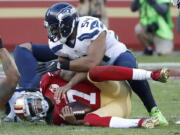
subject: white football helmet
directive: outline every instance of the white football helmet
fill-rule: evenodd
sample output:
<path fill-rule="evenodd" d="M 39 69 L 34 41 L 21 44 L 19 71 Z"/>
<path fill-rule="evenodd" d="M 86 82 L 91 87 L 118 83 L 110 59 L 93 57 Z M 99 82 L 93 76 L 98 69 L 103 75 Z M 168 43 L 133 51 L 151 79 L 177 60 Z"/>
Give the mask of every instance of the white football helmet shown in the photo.
<path fill-rule="evenodd" d="M 40 92 L 27 92 L 24 94 L 15 101 L 14 108 L 15 114 L 21 119 L 29 120 L 31 121 L 35 121 L 43 119 L 47 114 L 48 108 L 49 110 L 49 105 L 48 103 Z"/>

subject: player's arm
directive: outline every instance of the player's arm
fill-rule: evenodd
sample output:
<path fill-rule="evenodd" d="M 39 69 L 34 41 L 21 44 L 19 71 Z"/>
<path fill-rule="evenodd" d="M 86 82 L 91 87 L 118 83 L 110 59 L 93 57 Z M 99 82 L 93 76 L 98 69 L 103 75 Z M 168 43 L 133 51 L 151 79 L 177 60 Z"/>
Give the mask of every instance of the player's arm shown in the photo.
<path fill-rule="evenodd" d="M 85 72 L 77 72 L 71 79 L 67 84 L 61 87 L 55 92 L 54 97 L 55 99 L 59 99 L 61 96 L 61 95 L 65 96 L 65 93 L 77 84 L 82 81 L 86 79 L 87 79 L 87 73 Z"/>
<path fill-rule="evenodd" d="M 87 72 L 90 68 L 100 64 L 104 56 L 105 50 L 106 49 L 105 42 L 106 37 L 106 33 L 105 31 L 103 32 L 99 35 L 97 39 L 92 42 L 88 49 L 87 56 L 79 58 L 79 59 L 74 60 L 70 61 L 69 66 L 69 70 L 80 72 Z"/>
<path fill-rule="evenodd" d="M 89 46 L 88 50 L 87 51 L 87 55 L 83 57 L 81 57 L 77 59 L 69 61 L 67 60 L 60 60 L 60 57 L 59 60 L 53 61 L 48 62 L 40 64 L 37 69 L 37 72 L 39 72 L 43 74 L 49 72 L 53 72 L 59 69 L 63 69 L 68 70 L 79 72 L 88 72 L 89 69 L 97 65 L 101 65 L 100 64 L 104 56 L 106 47 L 105 43 L 106 37 L 106 33 L 104 30 L 97 38 L 97 39 L 92 42 Z"/>
<path fill-rule="evenodd" d="M 71 88 L 82 81 L 86 79 L 87 79 L 87 73 L 85 72 L 77 72 L 71 79 L 68 83 L 67 86 L 68 84 L 70 88 Z"/>
<path fill-rule="evenodd" d="M 8 52 L 4 47 L 3 49 L 2 43 L 3 45 L 1 38 L 0 40 L 0 59 L 1 59 L 4 72 L 5 72 L 6 78 L 3 79 L 0 84 L 0 110 L 2 110 L 4 106 L 12 95 L 14 91 L 14 89 L 15 89 L 18 82 L 19 77 L 19 73 L 15 64 L 13 60 Z"/>

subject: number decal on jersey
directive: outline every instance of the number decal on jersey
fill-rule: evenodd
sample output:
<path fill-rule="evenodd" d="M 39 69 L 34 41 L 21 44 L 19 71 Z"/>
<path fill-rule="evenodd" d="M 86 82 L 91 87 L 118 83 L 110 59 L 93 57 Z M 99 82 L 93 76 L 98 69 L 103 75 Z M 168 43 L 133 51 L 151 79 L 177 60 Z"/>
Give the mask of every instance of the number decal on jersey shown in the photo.
<path fill-rule="evenodd" d="M 99 27 L 99 24 L 97 20 L 95 22 L 94 20 L 91 24 L 90 29 L 93 29 Z"/>
<path fill-rule="evenodd" d="M 89 23 L 88 20 L 89 22 L 90 18 L 87 18 L 81 25 L 81 27 L 88 27 Z"/>
<path fill-rule="evenodd" d="M 98 20 L 93 21 L 92 23 L 88 21 L 92 20 L 90 19 L 92 18 L 88 18 L 82 23 L 81 27 L 88 27 L 90 23 L 90 29 L 98 28 L 99 27 L 99 23 Z"/>
<path fill-rule="evenodd" d="M 73 98 L 75 97 L 73 96 L 76 96 L 88 101 L 89 101 L 90 104 L 96 104 L 96 93 L 92 93 L 88 94 L 75 90 L 70 90 L 65 94 L 67 95 L 67 99 L 69 102 L 70 103 L 74 102 L 77 100 Z"/>

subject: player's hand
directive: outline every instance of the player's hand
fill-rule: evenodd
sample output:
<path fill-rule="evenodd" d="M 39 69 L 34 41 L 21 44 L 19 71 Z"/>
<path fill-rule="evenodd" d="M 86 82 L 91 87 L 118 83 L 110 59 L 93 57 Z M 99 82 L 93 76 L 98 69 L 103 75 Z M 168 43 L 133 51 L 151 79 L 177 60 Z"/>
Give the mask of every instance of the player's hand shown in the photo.
<path fill-rule="evenodd" d="M 0 49 L 3 48 L 4 48 L 2 38 L 0 36 Z"/>
<path fill-rule="evenodd" d="M 52 72 L 56 71 L 60 69 L 60 62 L 58 61 L 48 61 L 50 62 L 46 62 L 39 64 L 36 70 L 38 73 L 43 74 L 47 73 L 48 72 Z"/>
<path fill-rule="evenodd" d="M 71 107 L 67 106 L 66 106 L 64 107 L 63 107 L 60 114 L 59 115 L 63 120 L 70 124 L 76 124 L 76 120 L 77 121 L 75 116 L 74 115 Z"/>
<path fill-rule="evenodd" d="M 60 97 L 65 97 L 66 92 L 72 88 L 67 84 L 67 85 L 60 87 L 54 94 L 54 99 L 58 101 L 59 98 L 60 100 Z"/>

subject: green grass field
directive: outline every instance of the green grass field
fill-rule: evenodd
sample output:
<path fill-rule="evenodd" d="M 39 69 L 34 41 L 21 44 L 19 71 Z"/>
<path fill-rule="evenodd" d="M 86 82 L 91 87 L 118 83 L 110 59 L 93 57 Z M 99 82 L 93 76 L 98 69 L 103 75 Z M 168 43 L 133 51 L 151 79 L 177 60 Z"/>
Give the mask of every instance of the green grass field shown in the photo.
<path fill-rule="evenodd" d="M 54 126 L 48 126 L 44 124 L 40 123 L 3 123 L 0 127 L 0 135 L 180 135 L 180 125 L 176 125 L 173 123 L 177 120 L 180 120 L 180 80 L 174 79 L 173 80 L 169 80 L 168 83 L 164 84 L 157 82 L 150 81 L 151 89 L 152 87 L 152 92 L 156 100 L 158 106 L 163 113 L 166 117 L 170 124 L 168 127 L 159 127 L 152 129 L 115 129 L 105 128 L 95 127 L 73 126 L 66 126 L 62 127 Z M 148 116 L 148 114 L 145 109 L 145 108 L 139 99 L 134 93 L 132 96 L 132 113 L 130 117 L 131 118 L 138 118 L 143 116 Z M 180 62 L 180 58 L 176 57 L 140 57 L 140 55 L 137 59 L 141 62 Z"/>

